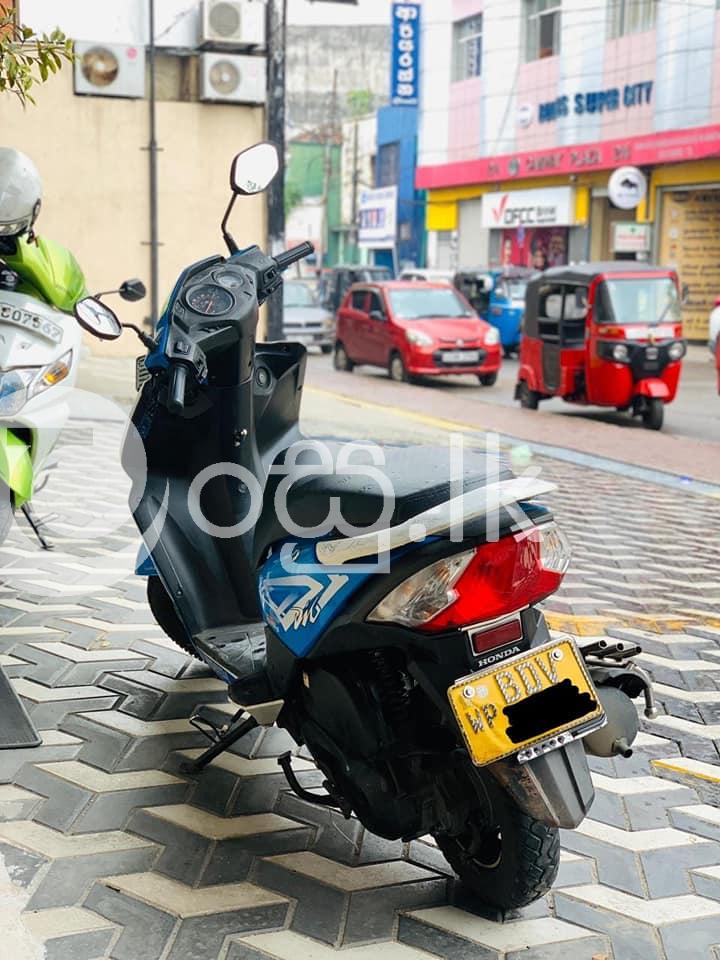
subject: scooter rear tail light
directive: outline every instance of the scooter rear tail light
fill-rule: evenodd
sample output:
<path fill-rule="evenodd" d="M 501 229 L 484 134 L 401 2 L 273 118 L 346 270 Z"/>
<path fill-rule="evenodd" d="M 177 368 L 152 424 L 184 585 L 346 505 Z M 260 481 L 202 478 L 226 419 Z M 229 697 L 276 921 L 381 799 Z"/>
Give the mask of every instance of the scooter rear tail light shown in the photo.
<path fill-rule="evenodd" d="M 413 575 L 388 594 L 367 618 L 372 621 L 394 622 L 427 632 L 438 632 L 494 620 L 538 602 L 558 589 L 569 564 L 570 554 L 567 542 L 554 522 L 549 522 L 439 561 Z"/>

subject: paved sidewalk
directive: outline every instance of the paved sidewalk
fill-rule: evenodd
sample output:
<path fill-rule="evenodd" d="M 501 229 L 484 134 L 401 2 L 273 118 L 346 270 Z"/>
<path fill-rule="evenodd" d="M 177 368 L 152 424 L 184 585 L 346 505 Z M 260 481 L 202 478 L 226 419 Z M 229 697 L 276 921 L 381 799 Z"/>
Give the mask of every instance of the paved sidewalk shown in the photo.
<path fill-rule="evenodd" d="M 720 937 L 720 626 L 720 501 L 539 456 L 533 460 L 560 488 L 549 500 L 574 547 L 574 563 L 560 593 L 545 605 L 552 628 L 581 635 L 637 638 L 645 650 L 642 661 L 656 681 L 663 716 L 646 723 L 631 760 L 592 760 L 597 796 L 590 817 L 576 832 L 564 832 L 561 874 L 550 897 L 506 919 L 478 915 L 431 842 L 389 843 L 365 833 L 359 824 L 301 802 L 288 793 L 275 758 L 292 745 L 280 730 L 257 731 L 196 778 L 182 773 L 179 764 L 203 745 L 187 718 L 198 704 L 208 704 L 222 718 L 231 712 L 222 685 L 173 646 L 153 622 L 144 600 L 144 583 L 131 576 L 137 538 L 124 507 L 129 486 L 117 466 L 121 424 L 84 423 L 61 451 L 60 467 L 40 497 L 38 510 L 54 513 L 55 553 L 42 554 L 25 530 L 16 529 L 0 554 L 0 658 L 45 739 L 37 750 L 0 752 L 0 853 L 24 904 L 24 920 L 32 939 L 46 947 L 48 960 L 329 960 L 340 947 L 353 960 L 467 960 L 593 960 L 717 960 Z M 336 429 L 345 408 L 315 409 L 309 423 L 321 433 Z M 295 767 L 305 784 L 318 782 L 311 762 L 299 754 Z"/>

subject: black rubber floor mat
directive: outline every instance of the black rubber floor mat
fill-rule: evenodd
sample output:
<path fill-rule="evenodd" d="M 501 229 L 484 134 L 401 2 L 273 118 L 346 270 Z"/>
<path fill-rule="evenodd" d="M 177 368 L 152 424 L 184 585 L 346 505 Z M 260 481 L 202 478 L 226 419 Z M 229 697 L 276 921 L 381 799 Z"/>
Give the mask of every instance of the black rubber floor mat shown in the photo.
<path fill-rule="evenodd" d="M 20 698 L 0 667 L 0 749 L 13 749 L 33 747 L 40 745 L 42 741 L 32 723 Z"/>

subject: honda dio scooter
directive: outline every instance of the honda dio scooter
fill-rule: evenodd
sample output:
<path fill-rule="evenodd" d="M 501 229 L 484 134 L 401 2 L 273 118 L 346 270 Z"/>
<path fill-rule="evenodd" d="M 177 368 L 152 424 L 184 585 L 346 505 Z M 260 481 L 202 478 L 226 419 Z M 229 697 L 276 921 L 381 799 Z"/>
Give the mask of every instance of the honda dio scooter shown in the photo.
<path fill-rule="evenodd" d="M 432 833 L 450 864 L 479 900 L 506 910 L 530 903 L 551 888 L 559 862 L 558 827 L 577 827 L 590 808 L 594 793 L 585 753 L 630 755 L 639 717 L 630 698 L 645 694 L 646 711 L 654 711 L 648 679 L 631 661 L 638 647 L 604 640 L 580 650 L 569 636 L 551 639 L 537 603 L 558 589 L 570 559 L 566 542 L 548 509 L 532 500 L 554 488 L 538 479 L 515 477 L 484 456 L 466 456 L 462 473 L 451 482 L 451 455 L 425 448 L 382 449 L 382 462 L 366 449 L 361 464 L 342 447 L 302 438 L 298 426 L 306 353 L 299 343 L 255 343 L 258 308 L 282 283 L 282 271 L 311 251 L 309 243 L 271 258 L 255 246 L 239 251 L 226 226 L 236 197 L 264 191 L 278 170 L 277 152 L 271 144 L 259 144 L 235 158 L 231 178 L 233 194 L 222 226 L 230 257 L 211 256 L 181 273 L 161 318 L 157 341 L 142 363 L 142 386 L 122 455 L 132 481 L 131 508 L 146 545 L 138 571 L 148 577 L 148 599 L 159 624 L 182 649 L 204 661 L 225 684 L 238 709 L 232 721 L 219 728 L 207 713 L 192 719 L 212 743 L 185 771 L 196 772 L 258 725 L 279 725 L 310 751 L 325 780 L 323 794 L 301 786 L 286 755 L 278 760 L 293 791 L 306 801 L 356 815 L 367 829 L 385 838 L 409 840 Z M 103 337 L 122 332 L 117 318 L 99 301 L 83 301 L 76 310 L 80 323 Z"/>
<path fill-rule="evenodd" d="M 22 275 L 4 265 L 0 259 L 0 544 L 4 541 L 10 528 L 15 510 L 21 509 L 43 548 L 52 546 L 43 533 L 43 521 L 36 516 L 31 506 L 32 497 L 44 486 L 55 464 L 51 455 L 69 415 L 68 398 L 76 383 L 81 350 L 81 333 L 71 316 L 42 299 L 38 290 L 52 285 L 53 279 Z M 126 300 L 138 300 L 146 293 L 140 280 L 125 281 L 117 292 Z M 70 264 L 51 262 L 48 267 L 63 277 L 63 270 L 78 269 L 73 260 Z"/>

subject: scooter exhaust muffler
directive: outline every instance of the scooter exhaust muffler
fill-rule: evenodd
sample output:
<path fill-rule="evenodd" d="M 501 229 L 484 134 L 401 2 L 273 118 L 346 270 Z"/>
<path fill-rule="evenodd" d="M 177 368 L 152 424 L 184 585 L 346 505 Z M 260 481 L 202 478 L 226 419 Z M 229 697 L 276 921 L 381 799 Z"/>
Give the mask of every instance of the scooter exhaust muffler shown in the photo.
<path fill-rule="evenodd" d="M 636 708 L 630 698 L 618 688 L 610 686 L 597 686 L 597 692 L 608 722 L 601 728 L 586 736 L 583 740 L 586 752 L 594 756 L 605 757 L 621 756 L 628 759 L 633 753 L 632 746 L 639 730 L 639 720 Z"/>

